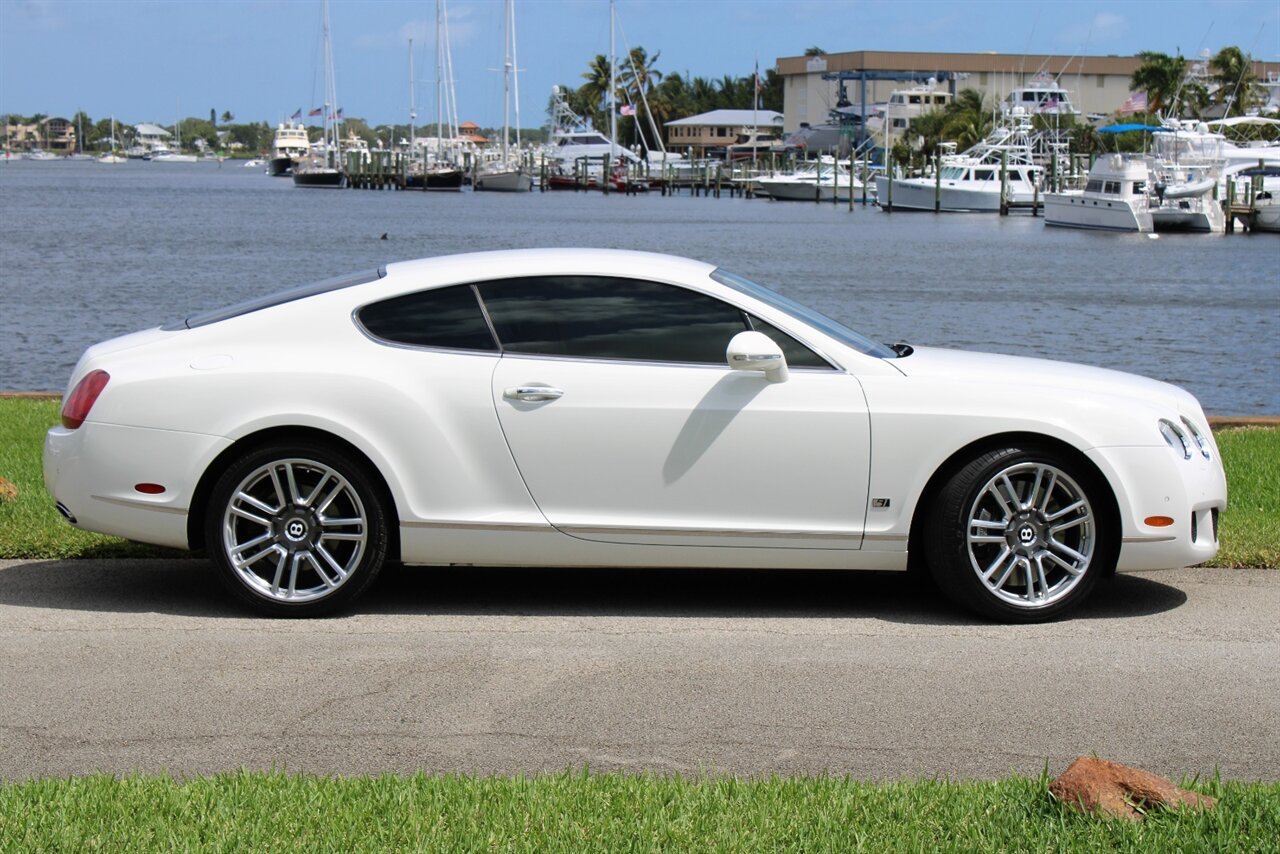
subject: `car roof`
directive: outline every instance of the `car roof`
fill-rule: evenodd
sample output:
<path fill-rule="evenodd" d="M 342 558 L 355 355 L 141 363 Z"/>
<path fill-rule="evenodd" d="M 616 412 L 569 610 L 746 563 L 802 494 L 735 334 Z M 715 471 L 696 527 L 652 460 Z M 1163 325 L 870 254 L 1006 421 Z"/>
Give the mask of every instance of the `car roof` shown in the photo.
<path fill-rule="evenodd" d="M 467 253 L 391 263 L 385 267 L 389 281 L 408 279 L 434 284 L 539 275 L 599 275 L 683 280 L 705 278 L 716 268 L 711 264 L 681 257 L 640 251 L 584 248 L 537 248 Z"/>

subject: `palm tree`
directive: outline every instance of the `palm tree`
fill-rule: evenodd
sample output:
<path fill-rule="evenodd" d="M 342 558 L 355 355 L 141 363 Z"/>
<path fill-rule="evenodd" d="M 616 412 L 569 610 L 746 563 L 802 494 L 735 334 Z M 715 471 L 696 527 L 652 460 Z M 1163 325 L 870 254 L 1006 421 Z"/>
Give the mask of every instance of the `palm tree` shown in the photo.
<path fill-rule="evenodd" d="M 1238 47 L 1230 46 L 1222 48 L 1209 62 L 1213 78 L 1219 85 L 1214 99 L 1216 103 L 1228 104 L 1225 116 L 1242 115 L 1253 105 L 1254 95 L 1254 85 L 1257 79 L 1252 58 L 1242 52 Z"/>
<path fill-rule="evenodd" d="M 975 145 L 989 134 L 992 128 L 993 120 L 991 113 L 985 106 L 982 93 L 974 89 L 965 89 L 960 92 L 952 103 L 948 105 L 945 111 L 947 118 L 942 132 L 945 138 L 955 141 L 961 150 L 967 149 Z"/>
<path fill-rule="evenodd" d="M 1167 106 L 1173 113 L 1177 111 L 1179 96 L 1187 71 L 1187 60 L 1182 56 L 1171 57 L 1163 53 L 1151 51 L 1145 51 L 1138 54 L 1143 64 L 1131 75 L 1130 88 L 1135 91 L 1142 90 L 1147 91 L 1147 110 L 1152 113 L 1161 113 Z"/>
<path fill-rule="evenodd" d="M 585 82 L 577 90 L 584 106 L 590 105 L 585 111 L 586 116 L 597 128 L 607 123 L 606 105 L 609 99 L 610 86 L 612 74 L 609 58 L 602 54 L 598 54 L 588 63 L 588 70 L 581 75 Z"/>
<path fill-rule="evenodd" d="M 650 58 L 643 47 L 636 47 L 631 49 L 626 59 L 623 61 L 618 79 L 621 88 L 628 93 L 633 93 L 638 101 L 641 91 L 647 96 L 654 90 L 655 85 L 663 80 L 663 73 L 654 67 L 660 55 L 660 50 Z"/>

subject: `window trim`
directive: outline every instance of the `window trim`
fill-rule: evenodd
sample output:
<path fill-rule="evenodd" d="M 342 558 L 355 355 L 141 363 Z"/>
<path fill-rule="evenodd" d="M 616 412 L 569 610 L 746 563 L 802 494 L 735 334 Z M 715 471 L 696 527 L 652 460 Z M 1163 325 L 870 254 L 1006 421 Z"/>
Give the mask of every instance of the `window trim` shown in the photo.
<path fill-rule="evenodd" d="M 554 359 L 567 361 L 629 365 L 695 367 L 730 370 L 727 359 L 723 362 L 691 362 L 668 360 L 634 359 L 509 351 L 499 335 L 479 288 L 487 282 L 540 278 L 540 275 L 518 275 L 499 279 L 485 279 L 439 284 L 369 301 L 353 308 L 350 317 L 354 326 L 373 343 L 398 349 L 506 358 Z M 486 350 L 407 343 L 381 337 L 369 330 L 360 319 L 359 313 L 369 306 L 405 296 L 447 290 L 456 287 L 468 287 L 476 300 L 482 316 L 496 349 Z M 770 312 L 728 301 L 718 294 L 684 284 L 652 277 L 611 274 L 567 273 L 546 275 L 581 275 L 630 280 L 671 287 L 715 300 L 736 311 L 743 319 L 744 331 L 754 331 L 753 316 L 760 315 L 760 319 L 782 332 L 826 363 L 825 367 L 788 365 L 788 370 L 847 373 L 844 367 L 820 348 L 767 316 Z M 767 309 L 769 304 L 760 302 Z"/>

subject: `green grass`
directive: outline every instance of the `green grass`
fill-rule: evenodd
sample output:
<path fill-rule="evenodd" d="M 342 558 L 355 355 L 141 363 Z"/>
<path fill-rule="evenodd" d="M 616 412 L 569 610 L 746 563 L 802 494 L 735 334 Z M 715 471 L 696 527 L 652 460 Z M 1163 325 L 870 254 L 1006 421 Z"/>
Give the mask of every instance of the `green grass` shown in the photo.
<path fill-rule="evenodd" d="M 1215 435 L 1228 477 L 1228 508 L 1221 521 L 1219 554 L 1208 565 L 1230 567 L 1280 567 L 1280 488 L 1280 428 L 1243 427 L 1220 430 Z"/>
<path fill-rule="evenodd" d="M 0 786 L 0 851 L 278 851 L 607 852 L 1094 851 L 1280 851 L 1280 784 L 1211 781 L 1186 784 L 1220 799 L 1217 807 L 1203 812 L 1152 810 L 1141 824 L 1084 816 L 1050 798 L 1047 776 L 988 782 L 908 781 L 878 785 L 838 778 L 695 778 L 575 773 L 525 778 L 431 775 L 336 778 L 238 772 L 179 783 L 165 777 L 47 779 Z"/>
<path fill-rule="evenodd" d="M 0 476 L 15 484 L 19 493 L 16 501 L 0 501 L 0 559 L 32 559 L 147 556 L 171 555 L 175 552 L 79 530 L 66 523 L 58 514 L 43 482 L 42 455 L 44 435 L 59 419 L 60 401 L 19 399 L 0 399 Z"/>
<path fill-rule="evenodd" d="M 178 553 L 74 529 L 59 518 L 43 485 L 41 459 L 44 432 L 59 418 L 59 404 L 53 400 L 0 399 L 0 475 L 16 484 L 20 493 L 16 501 L 0 501 L 0 559 L 92 557 L 160 556 Z M 1280 567 L 1280 498 L 1280 428 L 1245 427 L 1221 430 L 1216 435 L 1229 481 L 1229 506 L 1221 521 L 1221 551 L 1209 565 L 1227 567 Z"/>

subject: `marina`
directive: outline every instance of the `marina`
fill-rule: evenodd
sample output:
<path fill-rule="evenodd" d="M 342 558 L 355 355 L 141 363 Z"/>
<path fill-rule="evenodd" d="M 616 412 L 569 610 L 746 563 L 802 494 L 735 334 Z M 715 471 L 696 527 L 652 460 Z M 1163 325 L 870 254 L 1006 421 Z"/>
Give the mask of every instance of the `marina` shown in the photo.
<path fill-rule="evenodd" d="M 6 212 L 0 255 L 6 274 L 0 281 L 0 389 L 59 390 L 83 348 L 96 341 L 296 285 L 404 259 L 496 248 L 587 246 L 649 250 L 703 259 L 751 276 L 876 338 L 1107 365 L 1184 385 L 1215 415 L 1280 413 L 1280 248 L 1273 235 L 1111 234 L 1047 227 L 1039 217 L 884 215 L 872 205 L 782 203 L 723 194 L 721 198 L 652 192 L 632 197 L 598 193 L 315 193 L 230 162 L 189 164 L 14 161 L 0 166 L 0 203 Z"/>

